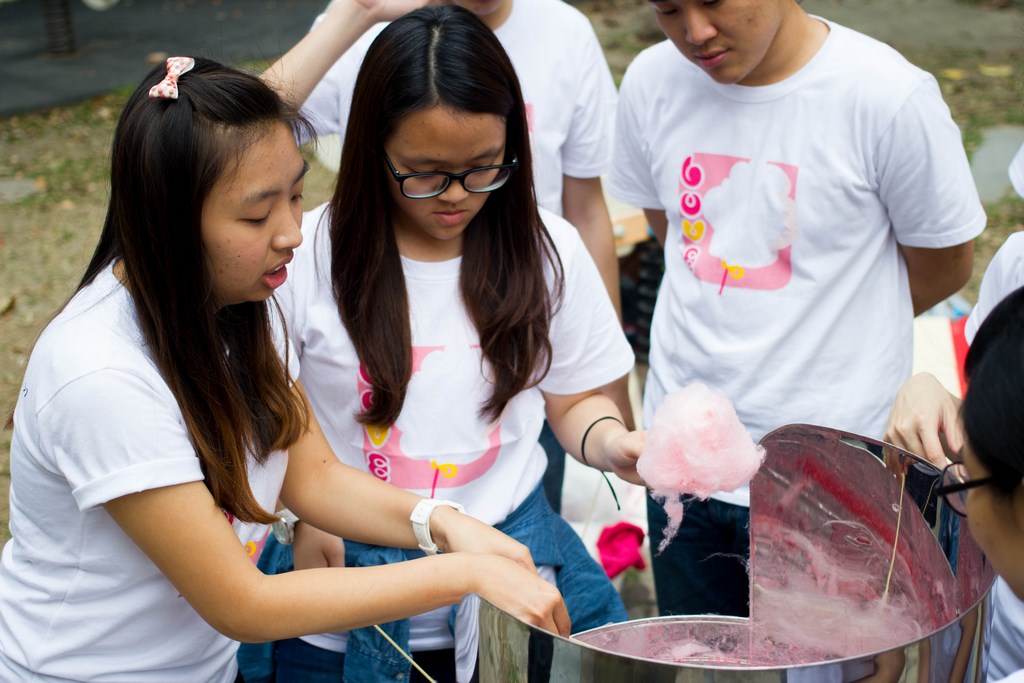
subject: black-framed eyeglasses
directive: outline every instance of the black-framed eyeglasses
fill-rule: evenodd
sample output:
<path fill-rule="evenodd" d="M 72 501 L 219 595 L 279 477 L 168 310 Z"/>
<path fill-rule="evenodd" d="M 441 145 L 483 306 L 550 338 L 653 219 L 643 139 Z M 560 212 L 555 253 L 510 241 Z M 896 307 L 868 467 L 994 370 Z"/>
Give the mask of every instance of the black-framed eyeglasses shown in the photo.
<path fill-rule="evenodd" d="M 403 174 L 399 173 L 385 152 L 384 158 L 394 179 L 398 183 L 403 196 L 412 199 L 423 199 L 435 197 L 445 192 L 453 180 L 460 182 L 466 191 L 472 193 L 486 193 L 494 191 L 503 186 L 518 167 L 518 160 L 514 157 L 510 163 L 471 168 L 460 173 L 451 173 L 442 171 L 409 173 Z"/>
<path fill-rule="evenodd" d="M 963 462 L 954 462 L 944 468 L 941 475 L 939 485 L 934 491 L 936 495 L 944 497 L 947 504 L 954 512 L 963 517 L 967 517 L 967 490 L 994 482 L 994 477 L 990 476 L 978 479 L 970 479 L 966 467 Z"/>

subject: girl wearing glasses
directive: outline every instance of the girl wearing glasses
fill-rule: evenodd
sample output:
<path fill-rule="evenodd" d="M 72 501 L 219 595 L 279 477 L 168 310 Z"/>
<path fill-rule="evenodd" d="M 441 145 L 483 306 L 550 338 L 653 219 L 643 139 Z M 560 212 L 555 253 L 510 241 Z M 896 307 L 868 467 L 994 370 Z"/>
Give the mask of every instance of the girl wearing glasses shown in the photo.
<path fill-rule="evenodd" d="M 538 205 L 563 217 L 576 227 L 598 268 L 615 306 L 619 307 L 619 277 L 612 225 L 599 177 L 608 171 L 616 98 L 615 83 L 590 20 L 572 4 L 559 0 L 449 0 L 475 14 L 498 38 L 516 69 L 529 117 L 535 193 Z M 378 24 L 367 29 L 360 39 L 330 66 L 308 97 L 302 109 L 316 125 L 318 135 L 338 133 L 344 136 L 350 112 L 354 82 L 368 46 L 384 26 Z M 539 437 L 550 461 L 544 479 L 545 492 L 556 512 L 560 511 L 566 454 L 547 425 Z M 625 416 L 632 417 L 626 376 L 604 389 L 615 401 Z M 334 0 L 314 24 L 327 20 L 327 15 L 345 9 L 341 6 L 354 0 Z"/>
<path fill-rule="evenodd" d="M 629 371 L 634 360 L 597 270 L 573 226 L 536 205 L 527 116 L 514 69 L 494 34 L 472 13 L 457 7 L 429 7 L 407 14 L 384 29 L 369 48 L 357 79 L 336 188 L 331 202 L 304 215 L 304 245 L 281 299 L 301 363 L 301 380 L 336 455 L 347 464 L 446 505 L 456 505 L 528 545 L 541 572 L 562 590 L 575 631 L 627 618 L 616 591 L 570 527 L 550 509 L 540 486 L 547 458 L 536 440 L 546 415 L 564 447 L 589 465 L 639 483 L 634 467 L 644 442 L 642 433 L 627 432 L 615 403 L 596 390 Z M 347 680 L 400 680 L 410 674 L 410 664 L 371 628 L 277 644 L 277 680 Z M 474 609 L 435 610 L 385 628 L 437 680 L 469 680 L 475 666 Z M 345 564 L 357 566 L 405 561 L 418 553 L 345 541 Z"/>
<path fill-rule="evenodd" d="M 965 372 L 971 382 L 960 410 L 964 436 L 963 463 L 951 465 L 944 476 L 944 485 L 951 479 L 959 480 L 945 487 L 946 498 L 953 508 L 966 515 L 972 533 L 1004 583 L 1018 600 L 1024 600 L 1024 422 L 1021 417 L 1024 413 L 1024 289 L 1018 289 L 995 308 L 978 330 L 966 359 Z M 1002 679 L 1008 681 L 1024 681 L 1024 667 Z M 990 665 L 990 680 L 1006 672 L 994 673 Z M 1021 644 L 1018 639 L 1014 649 L 1019 655 Z M 1005 636 L 997 631 L 993 637 Z"/>

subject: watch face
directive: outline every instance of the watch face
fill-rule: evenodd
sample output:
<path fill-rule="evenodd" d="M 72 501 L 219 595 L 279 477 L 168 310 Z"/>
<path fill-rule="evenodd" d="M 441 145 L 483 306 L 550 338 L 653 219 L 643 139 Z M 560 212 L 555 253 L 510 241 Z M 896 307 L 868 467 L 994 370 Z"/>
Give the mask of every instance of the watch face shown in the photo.
<path fill-rule="evenodd" d="M 293 531 L 294 527 L 282 521 L 280 522 L 276 522 L 271 525 L 271 529 L 277 541 L 283 545 L 291 545 L 293 541 Z"/>

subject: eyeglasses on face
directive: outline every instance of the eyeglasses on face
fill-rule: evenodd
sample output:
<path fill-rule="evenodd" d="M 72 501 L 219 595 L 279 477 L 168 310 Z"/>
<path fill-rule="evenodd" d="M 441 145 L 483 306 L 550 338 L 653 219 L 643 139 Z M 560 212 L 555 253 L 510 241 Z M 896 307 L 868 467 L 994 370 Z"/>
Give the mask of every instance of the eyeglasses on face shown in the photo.
<path fill-rule="evenodd" d="M 403 196 L 412 199 L 427 199 L 443 194 L 453 181 L 458 181 L 468 193 L 486 193 L 494 191 L 503 186 L 518 167 L 518 161 L 515 157 L 510 163 L 471 168 L 460 173 L 452 173 L 440 171 L 400 174 L 385 152 L 384 158 L 394 179 L 398 183 Z"/>
<path fill-rule="evenodd" d="M 948 506 L 960 516 L 967 517 L 967 490 L 991 483 L 995 478 L 991 476 L 978 479 L 970 479 L 965 465 L 961 462 L 953 462 L 943 469 L 940 479 L 940 484 L 934 491 L 936 495 L 944 497 Z"/>

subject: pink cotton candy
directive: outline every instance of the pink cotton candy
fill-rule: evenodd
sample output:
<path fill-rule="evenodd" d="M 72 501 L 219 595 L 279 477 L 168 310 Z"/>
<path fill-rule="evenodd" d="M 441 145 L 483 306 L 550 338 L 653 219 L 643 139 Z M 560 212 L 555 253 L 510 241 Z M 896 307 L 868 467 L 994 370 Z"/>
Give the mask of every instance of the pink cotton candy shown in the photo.
<path fill-rule="evenodd" d="M 659 545 L 659 553 L 674 538 L 682 519 L 682 507 L 678 496 L 689 495 L 705 500 L 714 492 L 732 491 L 749 482 L 756 473 L 765 455 L 764 449 L 754 443 L 741 423 L 728 399 L 700 383 L 693 383 L 678 392 L 668 395 L 654 416 L 648 431 L 646 448 L 637 462 L 637 471 L 650 489 L 655 500 L 665 505 L 669 520 L 664 539 Z"/>
<path fill-rule="evenodd" d="M 660 495 L 687 494 L 706 500 L 713 492 L 731 491 L 749 482 L 756 473 L 764 457 L 764 449 L 754 443 L 741 423 L 728 399 L 700 383 L 693 383 L 680 391 L 667 396 L 656 413 L 648 431 L 646 447 L 637 464 L 637 470 L 650 489 Z"/>

